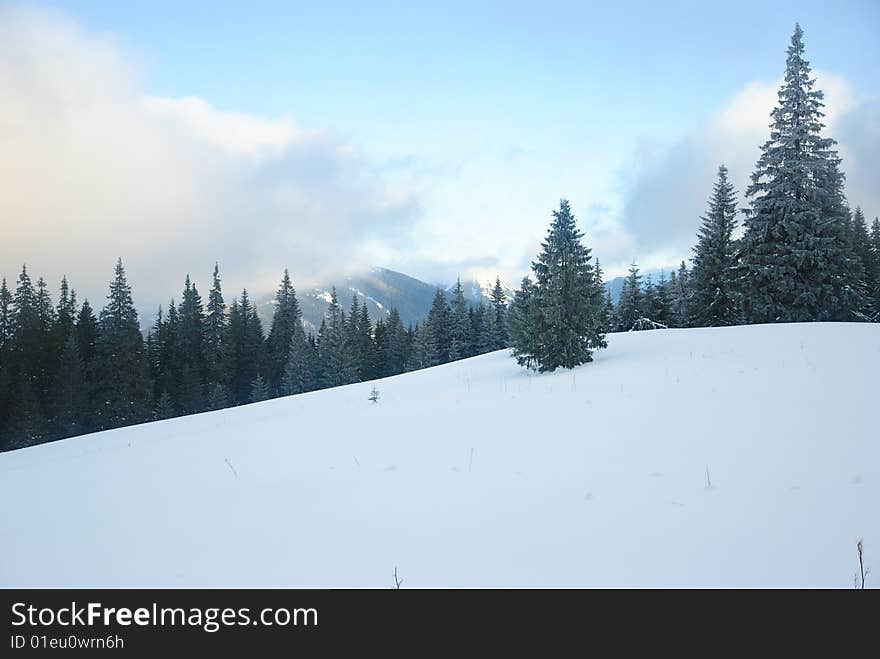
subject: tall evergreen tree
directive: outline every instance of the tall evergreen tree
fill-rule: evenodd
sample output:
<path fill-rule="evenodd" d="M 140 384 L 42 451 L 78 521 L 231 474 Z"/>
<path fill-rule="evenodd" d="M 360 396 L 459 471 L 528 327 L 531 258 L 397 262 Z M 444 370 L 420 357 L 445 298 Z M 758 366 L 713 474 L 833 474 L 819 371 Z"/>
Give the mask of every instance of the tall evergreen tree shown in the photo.
<path fill-rule="evenodd" d="M 152 408 L 151 386 L 142 337 L 139 327 L 137 314 L 131 298 L 131 289 L 127 282 L 121 259 L 116 264 L 114 279 L 110 286 L 107 302 L 101 312 L 99 322 L 100 331 L 98 336 L 95 359 L 99 409 L 97 423 L 99 429 L 107 429 L 144 421 L 150 417 Z"/>
<path fill-rule="evenodd" d="M 65 346 L 69 337 L 72 333 L 75 325 L 77 313 L 76 292 L 70 289 L 66 276 L 64 276 L 61 281 L 59 302 L 56 308 L 56 325 L 57 343 L 61 346 Z"/>
<path fill-rule="evenodd" d="M 751 201 L 746 213 L 742 264 L 746 297 L 744 307 L 750 322 L 786 322 L 854 319 L 866 305 L 864 282 L 859 280 L 856 260 L 845 234 L 847 213 L 840 162 L 832 139 L 822 137 L 823 93 L 815 88 L 808 61 L 804 59 L 803 32 L 797 24 L 789 48 L 784 82 L 778 94 L 779 102 L 773 112 L 770 138 L 764 145 L 746 195 Z"/>
<path fill-rule="evenodd" d="M 209 389 L 210 408 L 215 409 L 224 401 L 229 399 L 228 385 L 229 381 L 228 356 L 225 339 L 227 334 L 228 317 L 223 296 L 218 264 L 215 263 L 212 282 L 212 287 L 209 295 L 204 326 L 204 342 L 206 377 Z"/>
<path fill-rule="evenodd" d="M 606 287 L 605 290 L 603 305 L 601 318 L 603 323 L 604 332 L 608 333 L 616 331 L 616 311 L 610 289 Z"/>
<path fill-rule="evenodd" d="M 268 386 L 262 375 L 258 374 L 252 383 L 249 401 L 253 403 L 263 401 L 269 399 L 269 393 Z"/>
<path fill-rule="evenodd" d="M 319 387 L 319 363 L 317 349 L 314 341 L 306 337 L 300 324 L 300 330 L 296 332 L 291 340 L 288 357 L 283 376 L 280 390 L 282 395 L 291 395 L 311 391 Z"/>
<path fill-rule="evenodd" d="M 694 248 L 693 267 L 691 273 L 690 324 L 700 327 L 737 325 L 740 315 L 740 302 L 738 290 L 735 255 L 732 243 L 732 233 L 736 226 L 736 195 L 733 185 L 729 180 L 727 168 L 721 164 L 706 215 L 701 218 L 697 244 Z"/>
<path fill-rule="evenodd" d="M 333 287 L 331 293 L 331 301 L 327 311 L 318 336 L 318 345 L 320 361 L 321 378 L 320 387 L 332 387 L 347 384 L 354 382 L 354 374 L 352 370 L 352 362 L 347 355 L 347 347 L 345 338 L 346 330 L 346 323 L 345 314 L 340 307 L 335 287 Z"/>
<path fill-rule="evenodd" d="M 54 388 L 52 401 L 54 410 L 55 433 L 57 437 L 70 437 L 81 433 L 84 429 L 84 422 L 87 418 L 88 412 L 87 403 L 88 403 L 86 382 L 83 363 L 80 355 L 76 337 L 71 333 L 68 337 L 60 361 L 60 366 Z"/>
<path fill-rule="evenodd" d="M 691 274 L 687 269 L 685 261 L 682 261 L 676 274 L 674 271 L 671 275 L 671 283 L 670 287 L 672 311 L 671 312 L 671 319 L 675 327 L 691 327 L 690 312 L 692 306 L 690 300 L 692 295 L 691 278 Z"/>
<path fill-rule="evenodd" d="M 13 336 L 14 329 L 13 322 L 13 309 L 12 305 L 13 299 L 7 285 L 5 276 L 0 284 L 0 351 L 11 348 L 11 343 Z"/>
<path fill-rule="evenodd" d="M 463 293 L 460 277 L 453 288 L 452 298 L 448 320 L 449 334 L 449 360 L 457 360 L 472 355 L 471 336 L 471 325 L 468 315 L 468 306 Z"/>
<path fill-rule="evenodd" d="M 251 303 L 246 289 L 241 292 L 240 300 L 235 300 L 230 308 L 228 328 L 228 357 L 230 364 L 230 393 L 235 404 L 243 404 L 251 401 L 252 387 L 257 375 L 262 372 L 265 350 L 262 324 L 255 308 Z"/>
<path fill-rule="evenodd" d="M 623 283 L 616 311 L 616 327 L 617 331 L 623 332 L 632 330 L 642 314 L 643 296 L 640 272 L 634 261 L 630 267 L 629 274 Z"/>
<path fill-rule="evenodd" d="M 433 366 L 449 362 L 451 346 L 450 312 L 444 291 L 438 287 L 435 294 L 430 311 L 421 328 L 425 347 L 425 366 Z"/>
<path fill-rule="evenodd" d="M 176 404 L 180 413 L 185 414 L 195 413 L 204 409 L 207 394 L 205 384 L 207 365 L 205 355 L 205 323 L 204 312 L 200 296 L 195 285 L 187 274 L 181 303 L 179 309 L 179 319 L 176 358 L 180 374 L 180 379 Z"/>
<path fill-rule="evenodd" d="M 496 349 L 496 339 L 494 331 L 496 319 L 495 318 L 495 307 L 491 303 L 488 307 L 481 301 L 472 312 L 472 320 L 470 324 L 470 333 L 471 337 L 469 342 L 472 347 L 472 354 L 484 354 Z"/>
<path fill-rule="evenodd" d="M 285 269 L 280 285 L 275 297 L 275 307 L 269 333 L 266 342 L 266 380 L 270 393 L 281 391 L 281 383 L 287 363 L 291 347 L 291 342 L 296 334 L 298 341 L 305 341 L 305 335 L 302 325 L 301 309 L 287 269 Z"/>
<path fill-rule="evenodd" d="M 640 310 L 640 314 L 641 318 L 655 322 L 657 322 L 654 316 L 656 310 L 657 302 L 656 288 L 653 282 L 653 275 L 647 275 L 643 289 Z"/>
<path fill-rule="evenodd" d="M 538 368 L 540 364 L 539 357 L 544 351 L 541 339 L 533 330 L 539 321 L 538 316 L 538 308 L 535 302 L 535 285 L 528 276 L 522 279 L 519 289 L 515 291 L 508 318 L 508 327 L 510 343 L 519 364 L 530 369 Z"/>
<path fill-rule="evenodd" d="M 382 376 L 395 375 L 404 372 L 406 365 L 406 347 L 407 339 L 405 330 L 398 310 L 392 307 L 385 325 L 383 358 L 384 356 L 384 364 L 381 372 Z"/>
<path fill-rule="evenodd" d="M 361 310 L 356 293 L 353 293 L 352 300 L 349 313 L 343 324 L 343 356 L 345 368 L 349 375 L 346 383 L 361 381 L 365 377 L 363 372 L 368 349 L 362 343 Z M 369 320 L 367 320 L 366 332 L 368 337 L 370 331 Z"/>
<path fill-rule="evenodd" d="M 97 401 L 98 391 L 95 361 L 99 331 L 98 321 L 87 298 L 79 309 L 74 332 L 77 354 L 81 362 L 84 385 L 84 394 L 83 409 L 80 420 L 80 428 L 82 432 L 89 432 L 97 429 L 96 421 L 98 406 Z"/>
<path fill-rule="evenodd" d="M 864 282 L 864 293 L 868 301 L 868 305 L 864 310 L 865 319 L 873 319 L 879 311 L 876 298 L 876 284 L 880 276 L 880 260 L 875 255 L 869 230 L 863 212 L 858 206 L 853 214 L 850 226 L 850 240 L 853 252 L 858 260 Z"/>
<path fill-rule="evenodd" d="M 651 318 L 656 322 L 667 327 L 672 327 L 672 309 L 671 300 L 669 294 L 669 284 L 665 274 L 662 270 L 660 276 L 657 286 L 655 288 L 655 298 Z"/>
<path fill-rule="evenodd" d="M 286 308 L 283 315 L 277 321 L 290 329 L 290 337 L 281 381 L 279 385 L 279 392 L 283 395 L 288 395 L 306 392 L 315 389 L 318 385 L 318 357 L 314 344 L 307 339 L 301 318 L 301 311 L 291 285 L 285 301 L 282 291 L 286 288 L 283 281 L 276 300 L 279 306 L 283 303 Z M 276 306 L 276 314 L 280 313 Z"/>
<path fill-rule="evenodd" d="M 590 250 L 581 243 L 583 235 L 577 228 L 568 200 L 562 199 L 558 211 L 553 212 L 553 220 L 537 260 L 532 266 L 536 281 L 531 297 L 532 314 L 529 330 L 535 334 L 537 341 L 521 341 L 521 336 L 512 337 L 514 352 L 520 364 L 528 366 L 534 361 L 538 371 L 552 371 L 559 367 L 570 368 L 592 360 L 592 354 L 595 349 L 607 347 L 601 327 L 602 292 L 591 263 Z"/>
<path fill-rule="evenodd" d="M 379 358 L 378 347 L 374 340 L 372 327 L 366 303 L 360 307 L 357 337 L 357 352 L 360 363 L 359 368 L 361 380 L 369 380 L 379 377 Z"/>
<path fill-rule="evenodd" d="M 494 309 L 494 325 L 492 328 L 495 349 L 503 348 L 508 346 L 507 307 L 507 297 L 505 292 L 501 285 L 500 278 L 496 276 L 496 280 L 490 295 L 491 304 Z M 598 258 L 597 260 L 597 276 L 602 277 L 598 270 Z"/>
<path fill-rule="evenodd" d="M 880 218 L 875 217 L 871 229 L 871 242 L 874 266 L 875 278 L 873 282 L 869 282 L 869 286 L 873 292 L 873 297 L 874 317 L 875 321 L 880 322 Z"/>
<path fill-rule="evenodd" d="M 3 450 L 5 442 L 4 438 L 12 402 L 10 389 L 11 385 L 13 322 L 12 295 L 9 291 L 5 276 L 0 283 L 0 450 Z"/>
<path fill-rule="evenodd" d="M 46 298 L 44 285 L 35 289 L 26 267 L 23 265 L 12 300 L 12 333 L 11 348 L 8 352 L 9 374 L 8 397 L 11 403 L 8 421 L 9 445 L 16 448 L 39 443 L 46 432 L 43 406 L 45 399 L 43 388 L 47 383 L 45 368 L 47 360 L 46 347 L 51 327 L 48 323 L 46 306 L 52 307 Z"/>

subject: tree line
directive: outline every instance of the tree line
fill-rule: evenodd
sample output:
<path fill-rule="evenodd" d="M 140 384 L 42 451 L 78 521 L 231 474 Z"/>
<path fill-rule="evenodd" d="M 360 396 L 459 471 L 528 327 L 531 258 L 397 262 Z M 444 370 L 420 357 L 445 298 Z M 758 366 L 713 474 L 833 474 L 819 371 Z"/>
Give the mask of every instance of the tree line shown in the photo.
<path fill-rule="evenodd" d="M 430 312 L 421 324 L 405 327 L 396 308 L 373 323 L 364 304 L 354 294 L 348 312 L 341 307 L 334 287 L 327 312 L 316 334 L 306 332 L 293 283 L 286 269 L 277 292 L 269 331 L 265 334 L 257 309 L 245 290 L 227 306 L 217 264 L 206 304 L 188 275 L 178 304 L 173 299 L 166 309 L 159 308 L 154 324 L 143 337 L 123 265 L 119 259 L 104 307 L 97 315 L 87 299 L 80 306 L 65 276 L 61 282 L 59 299 L 54 305 L 43 277 L 34 284 L 25 265 L 12 292 L 4 279 L 0 285 L 0 449 L 9 450 L 85 433 L 265 400 L 270 398 L 385 377 L 495 350 L 507 345 L 506 296 L 498 278 L 488 303 L 468 304 L 458 281 L 449 298 L 438 288 Z"/>
<path fill-rule="evenodd" d="M 601 266 L 584 245 L 568 200 L 561 200 L 539 255 L 509 307 L 498 278 L 488 303 L 467 304 L 459 281 L 449 297 L 439 288 L 425 320 L 405 329 L 396 309 L 374 323 L 355 295 L 346 313 L 333 290 L 330 306 L 316 334 L 305 332 L 297 296 L 287 270 L 280 283 L 268 335 L 246 290 L 227 305 L 216 265 L 207 304 L 187 276 L 180 301 L 161 310 L 146 337 L 142 335 L 121 259 L 117 264 L 105 305 L 97 315 L 87 300 L 80 306 L 65 277 L 55 306 L 41 277 L 34 284 L 24 266 L 14 291 L 0 283 L 0 449 L 16 448 L 73 435 L 363 381 L 432 366 L 510 346 L 519 364 L 542 371 L 569 368 L 591 360 L 593 351 L 606 346 L 606 332 L 673 327 L 700 327 L 772 322 L 880 320 L 880 221 L 875 217 L 870 231 L 860 207 L 851 212 L 843 192 L 844 178 L 833 140 L 821 136 L 823 96 L 815 87 L 804 54 L 801 29 L 797 25 L 788 52 L 786 72 L 771 128 L 745 196 L 744 235 L 737 240 L 737 195 L 722 165 L 705 214 L 701 219 L 690 270 L 686 263 L 655 282 L 632 265 L 616 306 L 603 286 Z"/>
<path fill-rule="evenodd" d="M 785 77 L 773 112 L 770 137 L 761 147 L 761 153 L 745 195 L 750 204 L 744 210 L 744 232 L 741 238 L 732 238 L 738 226 L 737 194 L 723 165 L 719 169 L 706 214 L 701 219 L 690 271 L 685 262 L 655 283 L 650 277 L 643 280 L 634 262 L 615 306 L 607 290 L 603 299 L 600 293 L 601 271 L 582 242 L 568 200 L 562 200 L 532 270 L 534 278 L 526 277 L 514 297 L 510 321 L 512 348 L 520 364 L 543 371 L 590 362 L 595 349 L 605 347 L 604 332 L 665 328 L 725 326 L 752 323 L 825 321 L 880 321 L 880 219 L 875 217 L 870 232 L 861 207 L 851 211 L 844 194 L 844 178 L 834 140 L 822 136 L 823 92 L 816 90 L 809 63 L 804 58 L 803 32 L 797 24 L 788 51 Z"/>

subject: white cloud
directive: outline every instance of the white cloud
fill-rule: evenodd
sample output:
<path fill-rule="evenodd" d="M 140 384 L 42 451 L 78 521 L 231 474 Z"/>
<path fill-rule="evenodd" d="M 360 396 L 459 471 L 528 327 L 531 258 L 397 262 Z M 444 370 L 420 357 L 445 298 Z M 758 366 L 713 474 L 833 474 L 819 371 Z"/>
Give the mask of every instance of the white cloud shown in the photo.
<path fill-rule="evenodd" d="M 275 286 L 282 267 L 288 266 L 301 283 L 370 262 L 361 245 L 377 250 L 397 239 L 422 212 L 419 203 L 406 189 L 346 142 L 332 135 L 300 129 L 290 118 L 271 119 L 221 111 L 199 98 L 167 99 L 146 96 L 139 81 L 138 59 L 110 38 L 84 33 L 77 25 L 55 14 L 27 9 L 1 9 L 0 14 L 0 206 L 0 274 L 14 280 L 24 260 L 55 287 L 63 272 L 69 274 L 74 286 L 100 306 L 117 255 L 124 258 L 137 301 L 145 305 L 164 301 L 181 287 L 183 277 L 189 270 L 205 292 L 215 259 L 220 261 L 229 294 L 244 285 L 265 291 Z"/>

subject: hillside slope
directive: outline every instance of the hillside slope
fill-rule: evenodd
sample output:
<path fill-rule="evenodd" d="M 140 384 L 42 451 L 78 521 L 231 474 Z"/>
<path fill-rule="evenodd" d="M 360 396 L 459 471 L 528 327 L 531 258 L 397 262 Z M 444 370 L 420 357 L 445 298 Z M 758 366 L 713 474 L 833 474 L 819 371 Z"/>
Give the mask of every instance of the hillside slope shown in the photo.
<path fill-rule="evenodd" d="M 503 351 L 376 382 L 381 399 L 370 404 L 368 383 L 91 435 L 0 455 L 0 586 L 390 586 L 395 565 L 407 586 L 852 586 L 858 537 L 864 538 L 867 562 L 880 575 L 880 435 L 877 425 L 877 375 L 880 371 L 880 326 L 864 324 L 801 324 L 614 334 L 595 362 L 572 371 L 541 375 L 527 373 Z"/>

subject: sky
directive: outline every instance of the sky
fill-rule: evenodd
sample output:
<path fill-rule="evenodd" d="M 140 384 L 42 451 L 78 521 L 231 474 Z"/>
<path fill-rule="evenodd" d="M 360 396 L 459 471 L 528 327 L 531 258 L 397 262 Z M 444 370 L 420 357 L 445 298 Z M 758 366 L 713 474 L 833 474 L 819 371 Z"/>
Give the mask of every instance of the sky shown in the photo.
<path fill-rule="evenodd" d="M 839 140 L 850 205 L 861 205 L 870 219 L 880 213 L 879 2 L 697 2 L 460 2 L 364 3 L 96 1 L 0 4 L 0 274 L 14 283 L 23 261 L 54 288 L 63 273 L 82 296 L 102 300 L 117 256 L 123 257 L 137 300 L 153 305 L 178 295 L 187 272 L 206 292 L 214 262 L 219 261 L 227 290 L 271 291 L 286 266 L 299 286 L 341 278 L 347 272 L 382 265 L 434 283 L 500 277 L 513 286 L 527 273 L 560 198 L 569 198 L 587 241 L 609 277 L 622 274 L 634 259 L 645 269 L 669 268 L 687 258 L 719 164 L 726 163 L 741 194 L 764 140 L 795 21 L 805 29 L 806 55 L 827 98 L 827 135 Z"/>

